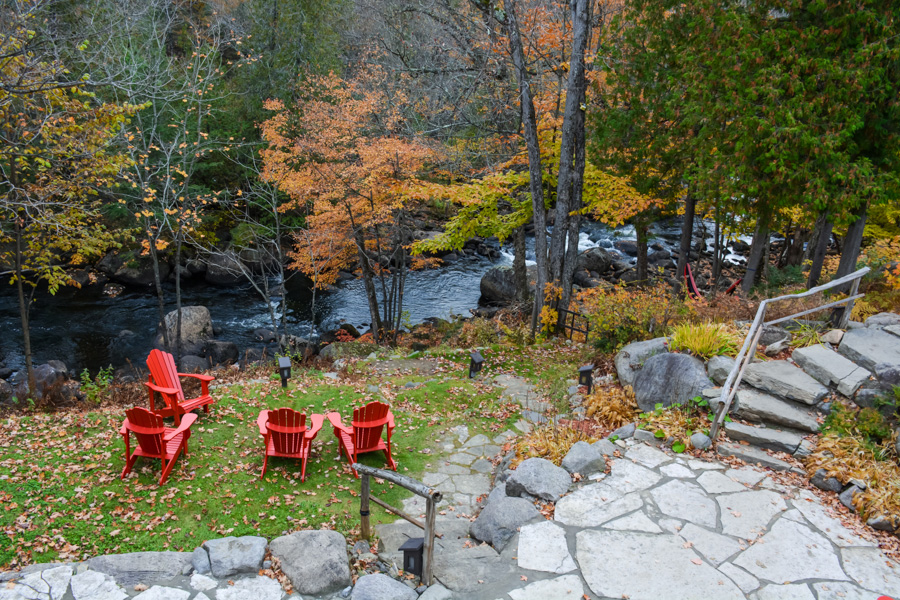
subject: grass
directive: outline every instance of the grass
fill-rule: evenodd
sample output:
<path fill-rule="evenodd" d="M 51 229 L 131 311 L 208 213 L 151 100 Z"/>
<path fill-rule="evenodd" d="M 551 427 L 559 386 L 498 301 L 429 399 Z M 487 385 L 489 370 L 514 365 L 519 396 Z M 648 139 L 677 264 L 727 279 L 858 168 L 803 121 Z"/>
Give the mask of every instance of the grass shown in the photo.
<path fill-rule="evenodd" d="M 309 412 L 339 411 L 347 424 L 353 407 L 375 398 L 367 386 L 376 384 L 392 406 L 397 425 L 393 438 L 393 453 L 401 472 L 416 478 L 439 465 L 438 443 L 452 425 L 467 424 L 471 435 L 503 431 L 519 419 L 519 406 L 500 402 L 500 389 L 486 383 L 496 374 L 515 371 L 548 389 L 561 386 L 548 381 L 572 378 L 585 355 L 579 348 L 556 344 L 518 348 L 496 345 L 481 351 L 487 362 L 479 379 L 468 380 L 469 351 L 439 347 L 422 358 L 436 359 L 439 368 L 432 374 L 376 371 L 367 361 L 351 361 L 339 380 L 326 379 L 319 371 L 297 368 L 286 392 L 277 378 L 216 388 L 217 403 L 193 425 L 188 456 L 179 458 L 166 485 L 159 487 L 160 462 L 141 458 L 125 481 L 118 479 L 124 464 L 124 445 L 118 431 L 125 412 L 121 406 L 10 416 L 0 421 L 0 501 L 6 510 L 0 514 L 5 543 L 0 546 L 0 569 L 59 560 L 74 561 L 101 554 L 153 550 L 191 551 L 205 540 L 228 535 L 260 535 L 270 539 L 294 530 L 329 527 L 351 537 L 358 531 L 358 484 L 340 453 L 327 420 L 314 443 L 305 482 L 300 482 L 300 461 L 272 458 L 264 481 L 259 479 L 264 450 L 255 420 L 262 409 L 286 406 Z M 375 481 L 372 492 L 395 507 L 411 494 L 398 486 Z M 362 455 L 362 463 L 383 468 L 383 454 Z M 378 508 L 372 512 L 374 522 L 392 521 L 395 517 Z M 404 389 L 410 381 L 419 385 Z"/>

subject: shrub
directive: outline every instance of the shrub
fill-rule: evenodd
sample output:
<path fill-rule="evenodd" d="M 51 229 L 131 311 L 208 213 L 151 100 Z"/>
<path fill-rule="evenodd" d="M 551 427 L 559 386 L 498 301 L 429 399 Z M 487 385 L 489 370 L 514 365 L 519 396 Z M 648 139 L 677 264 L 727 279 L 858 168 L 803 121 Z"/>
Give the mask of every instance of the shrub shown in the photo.
<path fill-rule="evenodd" d="M 596 419 L 608 428 L 615 429 L 634 421 L 638 412 L 638 408 L 632 387 L 628 386 L 623 388 L 618 386 L 604 386 L 595 388 L 591 394 L 585 398 L 584 403 L 587 417 Z"/>
<path fill-rule="evenodd" d="M 497 324 L 493 320 L 476 317 L 465 322 L 459 334 L 459 342 L 464 346 L 484 346 L 498 342 L 499 337 Z"/>
<path fill-rule="evenodd" d="M 708 411 L 708 401 L 700 395 L 683 404 L 664 408 L 659 403 L 654 410 L 639 415 L 639 427 L 652 432 L 657 438 L 666 439 L 672 438 L 672 449 L 676 452 L 682 452 L 690 446 L 690 436 L 697 431 L 707 432 L 707 425 L 713 414 Z M 725 420 L 730 422 L 730 418 L 726 415 Z"/>
<path fill-rule="evenodd" d="M 669 325 L 680 315 L 685 315 L 687 311 L 683 301 L 670 295 L 668 286 L 664 283 L 653 287 L 640 288 L 616 286 L 611 289 L 595 288 L 581 291 L 576 298 L 578 310 L 588 318 L 595 345 L 602 351 L 613 352 L 628 343 L 657 337 L 668 329 Z"/>
<path fill-rule="evenodd" d="M 555 424 L 548 424 L 536 428 L 530 433 L 523 437 L 515 446 L 516 456 L 511 466 L 515 467 L 522 461 L 528 458 L 544 458 L 559 466 L 562 460 L 574 444 L 580 441 L 585 441 L 591 443 L 597 441 L 597 437 L 582 430 Z"/>
<path fill-rule="evenodd" d="M 859 437 L 874 446 L 891 437 L 892 431 L 883 414 L 875 408 L 864 408 L 857 410 L 839 403 L 836 403 L 826 420 L 823 431 L 833 433 L 844 437 L 851 436 Z"/>
<path fill-rule="evenodd" d="M 108 390 L 114 376 L 112 364 L 110 366 L 100 369 L 96 377 L 92 379 L 88 369 L 84 369 L 80 375 L 81 389 L 85 394 L 88 401 L 99 404 Z"/>
<path fill-rule="evenodd" d="M 671 332 L 670 348 L 677 350 L 687 351 L 696 356 L 706 360 L 714 356 L 735 356 L 740 346 L 740 339 L 738 334 L 734 329 L 722 324 L 708 323 L 684 323 L 673 328 Z"/>

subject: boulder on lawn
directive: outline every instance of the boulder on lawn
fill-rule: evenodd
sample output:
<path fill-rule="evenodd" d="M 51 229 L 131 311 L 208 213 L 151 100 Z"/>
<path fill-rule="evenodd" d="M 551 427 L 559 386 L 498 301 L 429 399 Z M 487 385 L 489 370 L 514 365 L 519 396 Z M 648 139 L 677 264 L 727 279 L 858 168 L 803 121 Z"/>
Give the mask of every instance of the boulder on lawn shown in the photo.
<path fill-rule="evenodd" d="M 210 540 L 204 542 L 203 546 L 208 552 L 212 575 L 217 578 L 225 578 L 240 573 L 255 573 L 262 567 L 267 545 L 267 539 L 256 536 L 249 536 L 237 537 L 229 536 L 229 537 Z"/>
<path fill-rule="evenodd" d="M 555 502 L 567 492 L 572 481 L 567 471 L 542 458 L 530 458 L 521 463 L 506 482 L 506 494 L 514 498 L 525 494 L 548 501 Z"/>
<path fill-rule="evenodd" d="M 539 512 L 532 503 L 523 498 L 505 496 L 501 490 L 491 493 L 486 505 L 477 518 L 470 526 L 470 535 L 476 539 L 491 544 L 496 550 L 501 551 L 522 525 L 541 516 Z"/>
<path fill-rule="evenodd" d="M 415 600 L 419 597 L 416 591 L 397 580 L 380 573 L 362 576 L 358 579 L 350 597 L 351 600 Z"/>
<path fill-rule="evenodd" d="M 620 383 L 624 386 L 633 385 L 636 372 L 640 370 L 649 358 L 655 355 L 668 352 L 667 338 L 661 337 L 645 341 L 635 342 L 624 346 L 620 352 L 616 354 L 614 361 Z"/>
<path fill-rule="evenodd" d="M 690 355 L 673 353 L 663 353 L 649 358 L 635 377 L 634 384 L 635 400 L 642 411 L 652 411 L 658 403 L 666 407 L 687 402 L 696 396 L 701 396 L 703 390 L 713 386 L 707 375 L 703 362 Z"/>
<path fill-rule="evenodd" d="M 182 575 L 186 566 L 191 564 L 192 552 L 153 552 L 149 551 L 132 553 L 105 555 L 88 559 L 86 566 L 91 570 L 111 576 L 122 586 L 131 587 L 139 583 L 161 579 L 165 580 Z"/>
<path fill-rule="evenodd" d="M 583 477 L 596 473 L 605 471 L 606 467 L 606 463 L 601 452 L 601 448 L 584 441 L 580 441 L 572 446 L 562 461 L 561 466 L 570 473 L 580 473 Z"/>
<path fill-rule="evenodd" d="M 274 539 L 269 546 L 272 556 L 280 561 L 281 568 L 290 581 L 294 589 L 300 594 L 318 596 L 336 592 L 350 585 L 351 580 L 346 540 L 339 532 L 328 530 L 309 530 L 297 532 Z"/>
<path fill-rule="evenodd" d="M 56 396 L 68 380 L 67 373 L 48 363 L 35 366 L 33 370 L 35 382 L 35 400 L 41 400 L 53 395 L 56 400 Z M 20 369 L 10 381 L 16 397 L 22 399 L 28 397 L 28 384 L 27 373 L 25 369 Z"/>
<path fill-rule="evenodd" d="M 577 256 L 576 265 L 576 270 L 585 270 L 589 272 L 595 272 L 601 276 L 609 270 L 613 263 L 613 256 L 606 250 L 599 247 L 594 247 L 586 250 Z"/>

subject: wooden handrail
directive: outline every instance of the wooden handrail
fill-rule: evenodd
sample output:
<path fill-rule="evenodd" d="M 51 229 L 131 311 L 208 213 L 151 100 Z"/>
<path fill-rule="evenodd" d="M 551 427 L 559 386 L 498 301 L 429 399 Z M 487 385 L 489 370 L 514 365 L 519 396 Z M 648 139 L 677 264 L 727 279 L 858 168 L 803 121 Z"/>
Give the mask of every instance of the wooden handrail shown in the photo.
<path fill-rule="evenodd" d="M 764 326 L 782 322 L 798 317 L 845 304 L 846 306 L 837 325 L 838 328 L 845 328 L 855 301 L 865 295 L 858 294 L 859 282 L 870 270 L 867 266 L 855 272 L 838 279 L 797 294 L 791 294 L 763 300 L 760 304 L 747 336 L 722 389 L 709 437 L 715 442 L 718 431 L 730 407 L 747 367 L 755 355 L 757 345 Z M 786 317 L 764 322 L 765 315 L 769 305 L 781 301 L 806 297 L 853 282 L 847 298 L 826 304 L 813 309 L 805 310 Z"/>
<path fill-rule="evenodd" d="M 388 511 L 401 517 L 424 530 L 424 552 L 421 581 L 426 586 L 432 585 L 433 579 L 433 569 L 434 537 L 443 537 L 435 531 L 436 505 L 442 500 L 442 493 L 438 490 L 403 474 L 355 463 L 351 466 L 361 477 L 360 509 L 361 523 L 361 534 L 366 540 L 371 537 L 369 513 L 369 506 L 370 500 Z M 374 477 L 392 482 L 426 499 L 426 516 L 424 525 L 416 519 L 402 511 L 370 495 L 370 477 Z"/>

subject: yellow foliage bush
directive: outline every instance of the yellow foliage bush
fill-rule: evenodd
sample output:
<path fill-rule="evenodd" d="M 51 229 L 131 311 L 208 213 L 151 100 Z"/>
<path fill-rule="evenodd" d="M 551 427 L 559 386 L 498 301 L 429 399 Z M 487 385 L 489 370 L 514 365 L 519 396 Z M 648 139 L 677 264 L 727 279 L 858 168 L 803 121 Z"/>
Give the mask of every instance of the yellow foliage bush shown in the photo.
<path fill-rule="evenodd" d="M 735 328 L 724 324 L 707 322 L 703 323 L 685 323 L 675 326 L 671 331 L 670 348 L 689 352 L 695 356 L 706 359 L 716 356 L 736 356 L 741 343 L 741 338 Z"/>
<path fill-rule="evenodd" d="M 594 418 L 607 427 L 615 429 L 634 421 L 638 413 L 638 408 L 632 386 L 621 387 L 617 386 L 602 386 L 594 389 L 592 393 L 585 398 L 584 403 L 587 418 Z"/>
<path fill-rule="evenodd" d="M 578 429 L 557 425 L 553 423 L 537 427 L 519 441 L 516 445 L 516 456 L 510 465 L 514 467 L 527 458 L 544 458 L 559 466 L 562 460 L 574 444 L 580 441 L 591 443 L 597 441 L 597 437 Z"/>
<path fill-rule="evenodd" d="M 859 260 L 874 270 L 881 273 L 887 286 L 894 290 L 900 290 L 900 236 L 889 239 L 880 239 L 866 248 L 864 253 Z"/>
<path fill-rule="evenodd" d="M 459 334 L 459 341 L 462 346 L 484 346 L 495 343 L 499 341 L 499 335 L 497 323 L 493 320 L 476 317 L 465 322 Z"/>

